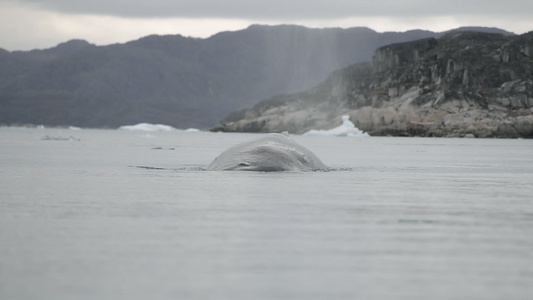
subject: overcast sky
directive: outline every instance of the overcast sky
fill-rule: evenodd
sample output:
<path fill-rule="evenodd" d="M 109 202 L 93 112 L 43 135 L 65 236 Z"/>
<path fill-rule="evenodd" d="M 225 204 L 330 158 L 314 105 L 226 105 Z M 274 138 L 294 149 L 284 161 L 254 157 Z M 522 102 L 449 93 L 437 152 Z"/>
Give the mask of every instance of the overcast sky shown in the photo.
<path fill-rule="evenodd" d="M 83 39 L 98 45 L 127 42 L 151 34 L 177 34 L 204 38 L 221 31 L 244 29 L 252 24 L 298 24 L 314 28 L 331 27 L 348 27 L 366 26 L 378 31 L 403 31 L 411 29 L 425 29 L 435 31 L 442 31 L 462 26 L 477 26 L 496 27 L 520 34 L 533 30 L 533 0 L 502 0 L 498 1 L 476 0 L 283 0 L 88 0 L 0 0 L 0 48 L 8 50 L 28 50 L 38 48 L 48 48 L 71 39 Z"/>

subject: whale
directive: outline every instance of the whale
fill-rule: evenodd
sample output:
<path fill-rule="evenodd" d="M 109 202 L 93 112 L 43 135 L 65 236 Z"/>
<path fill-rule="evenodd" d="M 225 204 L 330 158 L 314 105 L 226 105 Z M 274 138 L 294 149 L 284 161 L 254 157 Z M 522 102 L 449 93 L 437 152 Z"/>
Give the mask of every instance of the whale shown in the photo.
<path fill-rule="evenodd" d="M 207 171 L 247 171 L 270 172 L 295 171 L 301 171 L 305 172 L 312 171 L 325 171 L 328 169 L 314 153 L 292 140 L 287 134 L 271 133 L 264 137 L 240 144 L 230 148 L 223 152 L 210 163 L 207 167 Z"/>

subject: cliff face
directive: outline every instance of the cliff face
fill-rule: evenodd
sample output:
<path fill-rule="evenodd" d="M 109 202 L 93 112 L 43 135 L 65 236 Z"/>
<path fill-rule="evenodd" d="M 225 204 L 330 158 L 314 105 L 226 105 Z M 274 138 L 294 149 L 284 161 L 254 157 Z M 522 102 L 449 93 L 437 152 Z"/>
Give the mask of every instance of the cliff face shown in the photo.
<path fill-rule="evenodd" d="M 371 63 L 354 65 L 332 74 L 327 81 L 313 89 L 302 93 L 280 96 L 261 102 L 252 109 L 214 129 L 228 131 L 254 131 L 265 132 L 289 130 L 294 133 L 301 133 L 311 129 L 328 129 L 339 125 L 340 115 L 349 114 L 353 123 L 359 128 L 373 135 L 426 136 L 533 137 L 533 32 L 514 37 L 478 32 L 452 32 L 437 39 L 431 38 L 406 43 L 389 45 L 376 49 Z"/>

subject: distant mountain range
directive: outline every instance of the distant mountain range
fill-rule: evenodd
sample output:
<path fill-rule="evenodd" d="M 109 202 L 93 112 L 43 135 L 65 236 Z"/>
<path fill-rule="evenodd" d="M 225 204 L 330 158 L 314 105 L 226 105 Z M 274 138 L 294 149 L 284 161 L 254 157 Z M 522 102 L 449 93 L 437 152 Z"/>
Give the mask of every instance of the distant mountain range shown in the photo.
<path fill-rule="evenodd" d="M 67 126 L 110 128 L 143 122 L 167 124 L 179 128 L 210 128 L 231 112 L 250 107 L 259 101 L 277 95 L 305 90 L 320 83 L 334 71 L 359 62 L 370 61 L 375 50 L 385 45 L 433 37 L 437 38 L 446 33 L 419 30 L 380 33 L 364 27 L 345 29 L 336 28 L 314 29 L 291 25 L 270 26 L 254 25 L 246 29 L 233 32 L 222 32 L 206 39 L 189 38 L 178 35 L 160 36 L 153 35 L 123 44 L 96 46 L 82 40 L 72 40 L 49 49 L 11 52 L 0 49 L 0 125 L 41 124 L 51 126 Z M 460 28 L 459 30 L 472 30 L 501 33 L 507 35 L 512 33 L 492 28 Z"/>

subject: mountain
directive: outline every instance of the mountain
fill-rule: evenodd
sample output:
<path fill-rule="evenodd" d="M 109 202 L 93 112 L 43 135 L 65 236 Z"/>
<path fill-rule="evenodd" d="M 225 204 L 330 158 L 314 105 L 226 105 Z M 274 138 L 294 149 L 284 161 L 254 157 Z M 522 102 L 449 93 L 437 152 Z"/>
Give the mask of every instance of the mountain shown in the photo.
<path fill-rule="evenodd" d="M 393 44 L 377 48 L 370 62 L 356 64 L 335 72 L 324 82 L 314 88 L 302 92 L 276 96 L 260 102 L 250 109 L 228 117 L 222 125 L 215 127 L 214 131 L 275 132 L 288 131 L 294 133 L 303 133 L 311 129 L 329 129 L 340 125 L 341 115 L 349 115 L 352 122 L 359 128 L 373 135 L 416 136 L 482 137 L 533 138 L 533 31 L 519 36 L 467 31 L 452 31 L 438 38 L 427 38 L 415 41 Z"/>
<path fill-rule="evenodd" d="M 96 46 L 81 40 L 69 41 L 51 49 L 9 52 L 0 49 L 0 124 L 18 124 L 69 125 L 84 127 L 114 127 L 142 122 L 161 123 L 181 128 L 193 127 L 206 128 L 213 126 L 230 112 L 244 108 L 277 94 L 297 92 L 319 84 L 332 72 L 355 63 L 369 60 L 377 48 L 388 44 L 440 36 L 444 34 L 420 30 L 379 33 L 367 28 L 330 29 L 313 29 L 290 25 L 270 26 L 254 25 L 244 30 L 220 33 L 206 39 L 198 39 L 177 35 L 149 36 L 123 44 Z M 503 32 L 497 29 L 486 29 L 490 31 Z"/>

